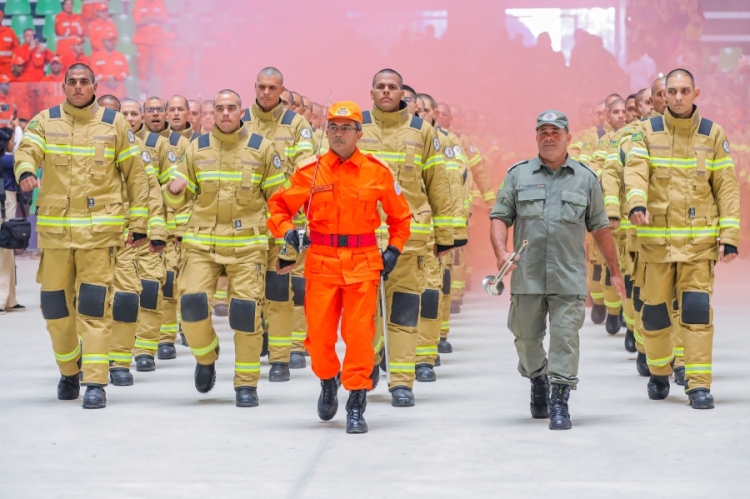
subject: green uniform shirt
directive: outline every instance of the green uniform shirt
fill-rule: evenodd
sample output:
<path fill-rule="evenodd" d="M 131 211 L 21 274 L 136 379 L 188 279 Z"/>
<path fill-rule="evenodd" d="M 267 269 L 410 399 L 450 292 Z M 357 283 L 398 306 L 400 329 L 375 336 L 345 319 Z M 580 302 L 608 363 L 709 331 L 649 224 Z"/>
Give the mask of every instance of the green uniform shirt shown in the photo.
<path fill-rule="evenodd" d="M 602 192 L 595 173 L 585 166 L 569 158 L 555 173 L 537 157 L 520 163 L 511 167 L 499 191 L 495 205 L 490 214 L 490 218 L 501 220 L 510 226 L 515 224 L 514 237 L 514 247 L 518 248 L 523 240 L 528 240 L 529 244 L 512 274 L 511 294 L 546 294 L 587 295 L 584 242 L 586 229 L 590 232 L 610 226 L 604 206 Z"/>

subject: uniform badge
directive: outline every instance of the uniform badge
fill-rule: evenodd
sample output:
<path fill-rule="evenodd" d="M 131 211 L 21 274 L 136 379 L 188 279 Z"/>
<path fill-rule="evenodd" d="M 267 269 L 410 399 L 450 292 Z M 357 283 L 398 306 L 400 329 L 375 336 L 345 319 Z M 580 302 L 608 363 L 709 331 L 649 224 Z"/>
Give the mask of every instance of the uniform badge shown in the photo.
<path fill-rule="evenodd" d="M 439 140 L 438 138 L 434 138 L 433 141 L 433 146 L 436 151 L 438 151 L 441 149 Z"/>
<path fill-rule="evenodd" d="M 633 142 L 642 141 L 644 136 L 643 133 L 644 132 L 638 132 L 634 134 L 633 133 L 632 140 Z"/>
<path fill-rule="evenodd" d="M 460 156 L 462 152 L 461 149 L 461 147 L 457 145 L 456 144 L 453 148 L 454 152 L 454 156 Z"/>
<path fill-rule="evenodd" d="M 127 136 L 130 143 L 135 143 L 135 135 L 133 131 L 131 130 L 127 130 Z"/>
<path fill-rule="evenodd" d="M 478 153 L 476 147 L 472 144 L 469 149 L 472 154 Z"/>
<path fill-rule="evenodd" d="M 149 152 L 147 151 L 142 151 L 141 156 L 143 162 L 145 163 L 149 163 L 151 162 L 151 158 Z"/>
<path fill-rule="evenodd" d="M 276 169 L 280 169 L 282 165 L 282 162 L 279 156 L 278 155 L 274 155 L 273 160 L 272 159 L 273 164 Z"/>
<path fill-rule="evenodd" d="M 397 195 L 401 195 L 402 191 L 402 190 L 398 182 L 399 181 L 394 181 L 394 188 Z"/>
<path fill-rule="evenodd" d="M 28 123 L 26 128 L 29 129 L 34 129 L 38 127 L 39 121 L 37 120 L 32 120 L 32 121 Z"/>
<path fill-rule="evenodd" d="M 168 157 L 169 161 L 173 163 L 177 162 L 177 158 L 175 153 L 173 151 L 169 151 L 168 153 Z"/>
<path fill-rule="evenodd" d="M 336 115 L 339 116 L 349 116 L 350 114 L 349 110 L 347 107 L 343 106 L 339 108 L 338 108 L 336 112 Z"/>
<path fill-rule="evenodd" d="M 302 138 L 310 140 L 312 136 L 312 133 L 310 129 L 308 128 L 303 128 L 300 134 Z"/>
<path fill-rule="evenodd" d="M 722 144 L 723 149 L 724 149 L 727 154 L 730 154 L 730 148 L 729 144 L 727 140 L 724 140 Z"/>
<path fill-rule="evenodd" d="M 454 158 L 454 151 L 452 147 L 448 146 L 445 149 L 444 153 L 447 159 L 452 159 Z"/>
<path fill-rule="evenodd" d="M 544 115 L 543 118 L 544 121 L 553 121 L 557 119 L 557 117 L 555 113 L 549 112 Z"/>

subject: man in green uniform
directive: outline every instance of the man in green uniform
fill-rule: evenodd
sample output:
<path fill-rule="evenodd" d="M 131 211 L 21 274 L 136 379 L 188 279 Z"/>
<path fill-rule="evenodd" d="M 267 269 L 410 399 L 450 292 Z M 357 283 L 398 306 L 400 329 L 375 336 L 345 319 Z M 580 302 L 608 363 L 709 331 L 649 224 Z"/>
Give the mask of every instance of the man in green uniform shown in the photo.
<path fill-rule="evenodd" d="M 511 281 L 511 304 L 507 326 L 515 334 L 515 343 L 519 357 L 519 373 L 531 380 L 531 416 L 540 419 L 550 417 L 550 430 L 566 430 L 572 427 L 567 403 L 570 391 L 576 387 L 579 355 L 578 333 L 585 319 L 586 275 L 584 240 L 586 231 L 590 231 L 611 272 L 611 282 L 621 296 L 625 296 L 625 287 L 617 262 L 617 256 L 596 174 L 587 167 L 568 158 L 567 149 L 571 141 L 567 118 L 560 111 L 545 111 L 537 119 L 537 139 L 539 156 L 511 167 L 499 191 L 496 203 L 491 212 L 491 238 L 499 269 L 510 257 L 507 247 L 508 228 L 514 224 L 514 247 L 519 248 L 522 241 L 528 240 L 528 247 L 518 262 Z M 550 349 L 549 362 L 543 346 L 548 314 L 550 325 Z M 547 394 L 550 381 L 548 404 Z"/>

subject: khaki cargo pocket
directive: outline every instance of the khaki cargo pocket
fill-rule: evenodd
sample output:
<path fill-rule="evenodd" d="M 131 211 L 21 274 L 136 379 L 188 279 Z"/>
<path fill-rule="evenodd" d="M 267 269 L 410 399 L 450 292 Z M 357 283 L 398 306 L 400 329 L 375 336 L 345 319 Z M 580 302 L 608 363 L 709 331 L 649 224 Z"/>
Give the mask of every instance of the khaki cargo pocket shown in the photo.
<path fill-rule="evenodd" d="M 544 213 L 544 207 L 546 196 L 546 191 L 539 189 L 531 189 L 529 190 L 522 190 L 517 192 L 517 211 L 519 218 L 526 219 L 538 219 L 543 217 Z"/>
<path fill-rule="evenodd" d="M 588 198 L 585 196 L 579 193 L 568 191 L 561 191 L 562 208 L 561 219 L 567 222 L 578 223 L 582 223 L 583 221 L 584 214 L 588 204 Z"/>

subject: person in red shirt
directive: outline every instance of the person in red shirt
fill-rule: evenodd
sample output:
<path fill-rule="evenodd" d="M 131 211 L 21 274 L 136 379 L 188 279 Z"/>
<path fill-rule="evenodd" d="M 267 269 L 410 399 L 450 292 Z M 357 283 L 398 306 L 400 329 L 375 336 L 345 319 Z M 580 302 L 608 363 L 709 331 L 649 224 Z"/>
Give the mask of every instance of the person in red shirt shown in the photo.
<path fill-rule="evenodd" d="M 169 16 L 164 0 L 136 0 L 133 11 L 133 18 L 136 25 L 136 30 L 132 41 L 138 48 L 138 77 L 144 81 L 156 75 L 167 59 L 168 51 L 165 43 L 169 37 L 162 27 L 168 20 Z"/>
<path fill-rule="evenodd" d="M 307 251 L 305 269 L 305 312 L 308 326 L 307 337 L 304 344 L 311 357 L 313 373 L 320 379 L 322 388 L 318 403 L 318 416 L 325 421 L 333 419 L 338 407 L 337 391 L 338 385 L 337 376 L 341 371 L 341 382 L 350 393 L 347 403 L 347 433 L 364 433 L 369 430 L 363 416 L 366 405 L 366 392 L 372 388 L 371 372 L 374 355 L 375 319 L 379 283 L 393 270 L 406 242 L 410 236 L 411 210 L 388 166 L 372 156 L 363 154 L 357 149 L 357 142 L 362 136 L 362 112 L 354 102 L 344 101 L 332 105 L 328 111 L 327 134 L 330 150 L 318 159 L 314 157 L 299 165 L 286 183 L 268 201 L 270 216 L 266 223 L 275 238 L 283 240 L 299 254 L 302 242 L 293 221 L 302 207 L 308 215 L 311 246 Z M 385 212 L 389 235 L 388 248 L 380 255 L 375 232 L 382 225 L 377 205 Z M 339 321 L 346 348 L 343 369 L 336 352 Z M 294 265 L 276 269 L 281 273 L 288 273 Z"/>
<path fill-rule="evenodd" d="M 103 4 L 108 8 L 108 0 L 105 3 L 100 0 L 82 0 L 81 19 L 83 24 L 84 30 L 84 35 L 88 34 L 88 27 L 90 23 L 96 19 L 96 13 L 99 8 Z"/>
<path fill-rule="evenodd" d="M 116 38 L 106 38 L 102 41 L 104 50 L 93 52 L 91 56 L 91 67 L 94 72 L 95 78 L 102 94 L 107 93 L 122 98 L 126 97 L 125 85 L 124 83 L 129 75 L 129 69 L 128 62 L 124 54 L 115 50 Z"/>
<path fill-rule="evenodd" d="M 50 64 L 51 73 L 43 78 L 39 85 L 39 98 L 37 102 L 40 110 L 46 109 L 62 103 L 65 99 L 65 95 L 61 84 L 64 80 L 64 76 L 63 67 L 59 59 L 55 57 Z"/>
<path fill-rule="evenodd" d="M 64 0 L 62 7 L 62 11 L 55 16 L 55 33 L 57 37 L 57 52 L 58 56 L 62 56 L 71 51 L 71 46 L 75 38 L 83 37 L 83 22 L 81 16 L 73 13 L 73 0 Z"/>
<path fill-rule="evenodd" d="M 11 75 L 11 62 L 14 50 L 20 46 L 18 39 L 13 29 L 7 26 L 0 24 L 0 71 L 0 75 L 6 75 L 9 79 Z M 0 23 L 1 23 L 4 18 L 4 13 L 0 10 Z"/>
<path fill-rule="evenodd" d="M 46 64 L 50 62 L 56 55 L 46 48 L 46 43 L 41 43 L 32 29 L 26 29 L 23 34 L 24 44 L 17 48 L 14 52 L 13 66 L 22 65 L 22 70 L 19 74 L 15 74 L 14 67 L 11 68 L 16 81 L 31 82 L 39 82 L 44 77 Z"/>
<path fill-rule="evenodd" d="M 11 79 L 6 75 L 0 73 L 0 127 L 9 127 L 12 119 L 16 116 L 16 108 L 14 99 L 10 92 L 10 87 Z"/>
<path fill-rule="evenodd" d="M 80 63 L 90 66 L 89 58 L 84 54 L 83 41 L 80 37 L 72 37 L 71 39 L 70 52 L 60 57 L 63 73 L 73 64 Z"/>
<path fill-rule="evenodd" d="M 109 38 L 113 38 L 117 39 L 118 34 L 116 26 L 111 19 L 108 11 L 108 7 L 106 3 L 99 3 L 96 9 L 96 19 L 88 25 L 88 34 L 92 50 L 92 52 L 103 50 L 102 40 Z"/>

